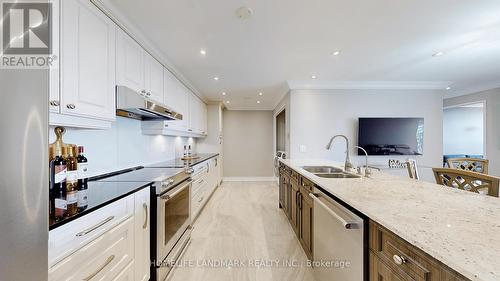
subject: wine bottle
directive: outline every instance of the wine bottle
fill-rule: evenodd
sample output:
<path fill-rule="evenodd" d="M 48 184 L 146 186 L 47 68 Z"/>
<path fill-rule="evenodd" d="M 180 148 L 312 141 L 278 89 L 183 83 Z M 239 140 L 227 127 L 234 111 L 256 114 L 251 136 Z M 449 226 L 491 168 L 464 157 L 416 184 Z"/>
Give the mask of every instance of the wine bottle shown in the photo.
<path fill-rule="evenodd" d="M 54 173 L 52 196 L 54 202 L 53 203 L 54 213 L 53 213 L 55 221 L 60 221 L 66 217 L 67 211 L 66 188 L 66 180 L 67 172 L 66 161 L 62 156 L 61 147 L 55 147 L 55 157 L 52 162 Z"/>
<path fill-rule="evenodd" d="M 84 154 L 84 147 L 79 145 L 78 150 L 77 162 L 78 180 L 78 191 L 77 195 L 78 195 L 77 207 L 79 212 L 80 212 L 86 209 L 88 205 L 88 174 L 87 176 L 88 168 L 88 161 Z"/>
<path fill-rule="evenodd" d="M 78 189 L 77 160 L 75 156 L 76 154 L 76 147 L 68 147 L 66 151 L 67 151 L 66 164 L 67 168 L 66 185 L 67 211 L 67 216 L 74 216 L 78 212 L 77 205 L 78 199 L 77 195 Z M 63 151 L 64 154 L 64 148 Z"/>

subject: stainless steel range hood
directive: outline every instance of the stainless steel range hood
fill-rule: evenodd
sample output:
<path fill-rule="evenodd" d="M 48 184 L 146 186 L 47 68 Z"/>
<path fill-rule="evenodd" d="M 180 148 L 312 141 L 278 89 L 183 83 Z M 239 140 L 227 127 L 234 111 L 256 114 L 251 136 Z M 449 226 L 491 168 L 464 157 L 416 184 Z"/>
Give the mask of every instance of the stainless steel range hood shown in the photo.
<path fill-rule="evenodd" d="M 116 114 L 119 116 L 141 120 L 182 120 L 182 114 L 177 113 L 162 104 L 152 100 L 141 94 L 125 86 L 116 86 Z"/>

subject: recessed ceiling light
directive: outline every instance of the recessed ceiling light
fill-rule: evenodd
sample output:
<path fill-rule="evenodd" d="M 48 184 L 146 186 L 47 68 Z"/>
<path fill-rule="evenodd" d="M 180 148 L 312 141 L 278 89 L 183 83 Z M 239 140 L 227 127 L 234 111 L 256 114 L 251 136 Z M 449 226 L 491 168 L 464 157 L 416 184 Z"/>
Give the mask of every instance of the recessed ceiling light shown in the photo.
<path fill-rule="evenodd" d="M 213 79 L 216 81 L 220 80 L 219 79 L 219 77 L 215 76 Z"/>
<path fill-rule="evenodd" d="M 444 89 L 449 90 L 451 89 L 451 86 L 449 86 Z"/>
<path fill-rule="evenodd" d="M 262 96 L 264 94 L 261 92 L 259 92 L 259 96 Z"/>
<path fill-rule="evenodd" d="M 316 75 L 312 75 L 311 78 L 312 79 L 316 79 L 318 77 Z"/>
<path fill-rule="evenodd" d="M 200 49 L 200 54 L 202 55 L 206 55 L 207 53 L 205 49 Z"/>
<path fill-rule="evenodd" d="M 332 54 L 333 56 L 337 56 L 340 55 L 341 51 L 339 50 L 335 50 Z"/>
<path fill-rule="evenodd" d="M 236 10 L 236 15 L 239 19 L 244 20 L 248 19 L 252 16 L 253 12 L 250 8 L 243 6 Z"/>
<path fill-rule="evenodd" d="M 231 103 L 229 102 L 231 101 L 226 101 L 227 104 Z"/>
<path fill-rule="evenodd" d="M 260 104 L 260 101 L 258 99 L 257 103 Z"/>
<path fill-rule="evenodd" d="M 442 51 L 439 51 L 433 54 L 434 57 L 438 57 L 443 55 L 446 54 Z"/>
<path fill-rule="evenodd" d="M 226 94 L 226 92 L 222 92 L 222 95 L 225 96 Z"/>

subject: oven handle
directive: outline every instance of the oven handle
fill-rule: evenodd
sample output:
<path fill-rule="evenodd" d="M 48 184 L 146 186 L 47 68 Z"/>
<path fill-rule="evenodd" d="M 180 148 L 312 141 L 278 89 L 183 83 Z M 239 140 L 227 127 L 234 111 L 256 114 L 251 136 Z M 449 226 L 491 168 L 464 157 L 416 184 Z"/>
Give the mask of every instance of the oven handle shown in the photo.
<path fill-rule="evenodd" d="M 187 180 L 186 184 L 182 185 L 181 187 L 177 188 L 174 190 L 170 191 L 165 194 L 160 196 L 160 198 L 167 201 L 176 196 L 177 194 L 181 192 L 186 188 L 192 183 L 192 180 Z"/>

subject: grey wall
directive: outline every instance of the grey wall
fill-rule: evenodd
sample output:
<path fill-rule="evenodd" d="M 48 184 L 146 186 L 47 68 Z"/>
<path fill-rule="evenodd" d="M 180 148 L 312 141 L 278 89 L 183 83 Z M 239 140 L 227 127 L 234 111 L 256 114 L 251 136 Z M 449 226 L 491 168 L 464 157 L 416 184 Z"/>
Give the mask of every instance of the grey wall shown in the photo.
<path fill-rule="evenodd" d="M 486 113 L 487 117 L 486 122 L 486 140 L 485 155 L 490 161 L 490 166 L 489 171 L 491 175 L 500 176 L 500 99 L 500 88 L 489 90 L 474 94 L 452 98 L 444 100 L 444 105 L 449 106 L 480 101 L 486 101 Z"/>
<path fill-rule="evenodd" d="M 444 109 L 443 130 L 444 128 L 443 140 L 444 155 L 454 154 L 483 155 L 484 138 L 483 123 L 483 107 L 453 107 Z"/>
<path fill-rule="evenodd" d="M 224 177 L 273 177 L 273 111 L 247 111 L 225 110 L 223 116 L 223 128 L 224 142 L 223 146 L 224 162 Z"/>
<path fill-rule="evenodd" d="M 307 91 L 303 90 L 291 92 L 290 152 L 292 158 L 311 158 L 330 159 L 343 162 L 345 158 L 345 142 L 341 139 L 334 140 L 333 149 L 329 151 L 325 149 L 326 144 L 333 135 L 344 134 L 351 140 L 351 145 L 357 145 L 358 117 L 423 117 L 425 122 L 424 143 L 424 155 L 416 157 L 424 179 L 433 181 L 431 167 L 438 167 L 442 165 L 442 93 L 433 91 L 401 90 L 349 90 Z M 409 156 L 372 156 L 369 163 L 387 167 L 389 158 L 404 160 Z M 353 162 L 360 165 L 364 159 L 354 155 Z M 301 145 L 305 149 L 303 153 L 300 149 Z M 353 156 L 355 151 L 351 150 Z"/>

